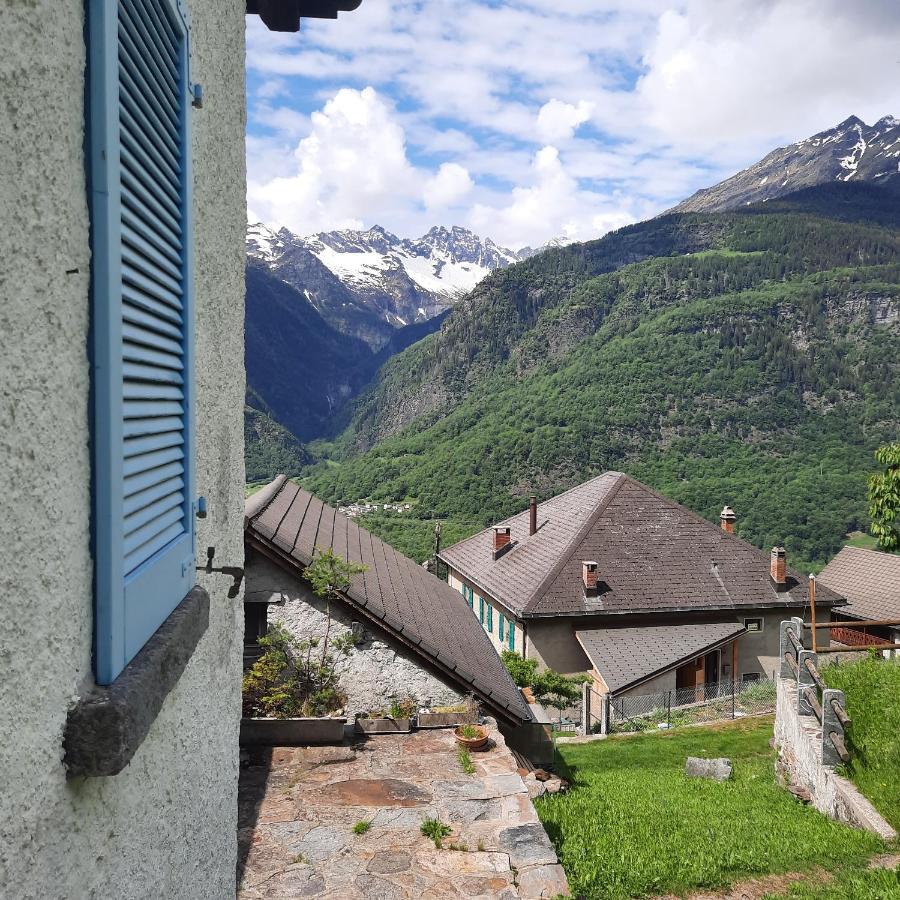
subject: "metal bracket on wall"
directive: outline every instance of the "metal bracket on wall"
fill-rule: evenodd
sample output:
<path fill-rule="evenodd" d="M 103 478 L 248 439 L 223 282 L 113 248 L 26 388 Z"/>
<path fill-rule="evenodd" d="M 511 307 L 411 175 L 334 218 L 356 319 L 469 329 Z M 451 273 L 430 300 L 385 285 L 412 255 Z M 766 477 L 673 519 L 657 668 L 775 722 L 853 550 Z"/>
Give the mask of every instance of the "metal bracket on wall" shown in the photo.
<path fill-rule="evenodd" d="M 227 575 L 234 579 L 234 583 L 229 589 L 227 595 L 229 599 L 234 599 L 238 595 L 244 576 L 244 571 L 243 567 L 233 567 L 229 566 L 219 567 L 213 567 L 213 561 L 215 554 L 215 547 L 211 546 L 207 548 L 207 554 L 206 565 L 202 567 L 198 565 L 197 570 L 205 572 L 206 574 L 219 573 Z"/>

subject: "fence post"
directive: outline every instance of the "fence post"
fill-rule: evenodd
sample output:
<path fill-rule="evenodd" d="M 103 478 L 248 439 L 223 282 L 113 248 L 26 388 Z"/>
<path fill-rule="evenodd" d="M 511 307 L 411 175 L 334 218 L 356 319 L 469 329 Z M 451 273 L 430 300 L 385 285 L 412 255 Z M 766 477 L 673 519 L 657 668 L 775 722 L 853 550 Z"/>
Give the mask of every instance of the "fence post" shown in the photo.
<path fill-rule="evenodd" d="M 732 715 L 732 719 L 735 719 L 736 715 L 736 709 L 735 696 L 737 688 L 737 681 L 733 680 L 731 685 Z"/>
<path fill-rule="evenodd" d="M 811 688 L 815 691 L 815 683 L 811 673 L 810 673 L 805 664 L 807 660 L 812 661 L 813 665 L 817 665 L 818 659 L 817 654 L 810 651 L 805 650 L 800 652 L 798 660 L 799 675 L 797 688 L 798 700 L 798 709 L 799 715 L 804 716 L 814 715 L 814 710 L 806 698 L 804 692 L 806 688 Z"/>
<path fill-rule="evenodd" d="M 795 624 L 793 620 L 781 621 L 780 628 L 780 676 L 784 678 L 793 678 L 793 673 L 786 659 L 786 654 L 795 652 L 793 646 L 787 634 L 788 629 L 795 629 Z M 796 636 L 802 641 L 802 633 Z M 737 672 L 734 673 L 735 681 L 737 678 Z"/>
<path fill-rule="evenodd" d="M 582 714 L 581 716 L 582 732 L 585 736 L 591 734 L 591 696 L 592 690 L 590 682 L 583 682 L 582 687 Z"/>
<path fill-rule="evenodd" d="M 844 730 L 833 709 L 831 702 L 837 700 L 841 706 L 845 706 L 845 696 L 843 691 L 832 689 L 826 689 L 823 693 L 822 707 L 823 711 L 822 732 L 822 765 L 836 766 L 842 762 L 836 749 L 829 738 L 830 733 L 835 733 L 844 738 Z"/>
<path fill-rule="evenodd" d="M 600 732 L 603 736 L 609 734 L 610 724 L 610 696 L 607 692 L 603 697 L 601 708 L 601 719 L 600 717 L 601 727 Z"/>
<path fill-rule="evenodd" d="M 671 725 L 672 691 L 670 689 L 667 696 L 667 725 L 669 729 L 671 729 Z"/>

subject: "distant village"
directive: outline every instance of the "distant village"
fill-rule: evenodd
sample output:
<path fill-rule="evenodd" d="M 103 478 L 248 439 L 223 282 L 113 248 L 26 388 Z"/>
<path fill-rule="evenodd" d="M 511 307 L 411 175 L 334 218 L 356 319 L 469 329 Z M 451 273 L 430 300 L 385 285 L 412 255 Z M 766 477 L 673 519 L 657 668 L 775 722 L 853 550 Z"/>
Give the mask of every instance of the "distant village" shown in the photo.
<path fill-rule="evenodd" d="M 338 511 L 352 518 L 354 518 L 378 512 L 393 512 L 402 514 L 410 512 L 411 508 L 411 503 L 390 502 L 386 503 L 373 503 L 363 500 L 359 500 L 354 503 L 339 506 Z"/>

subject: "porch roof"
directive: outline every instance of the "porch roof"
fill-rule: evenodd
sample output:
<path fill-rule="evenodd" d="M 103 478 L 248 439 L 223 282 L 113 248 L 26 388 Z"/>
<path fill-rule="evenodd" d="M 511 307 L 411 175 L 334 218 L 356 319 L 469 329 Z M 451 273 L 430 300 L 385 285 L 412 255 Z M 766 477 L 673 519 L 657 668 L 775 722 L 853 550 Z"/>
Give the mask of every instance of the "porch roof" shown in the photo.
<path fill-rule="evenodd" d="M 617 694 L 673 669 L 721 646 L 746 632 L 745 625 L 735 620 L 722 622 L 577 630 L 576 636 L 593 666 L 603 679 L 611 694 Z"/>

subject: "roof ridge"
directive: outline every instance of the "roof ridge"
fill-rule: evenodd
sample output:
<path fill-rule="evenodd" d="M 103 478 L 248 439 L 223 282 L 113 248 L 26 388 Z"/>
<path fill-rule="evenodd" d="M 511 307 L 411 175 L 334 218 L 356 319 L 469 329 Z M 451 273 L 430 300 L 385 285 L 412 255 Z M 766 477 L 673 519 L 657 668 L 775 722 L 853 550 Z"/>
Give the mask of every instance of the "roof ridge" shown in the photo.
<path fill-rule="evenodd" d="M 523 607 L 523 614 L 528 614 L 544 595 L 563 567 L 576 547 L 581 543 L 599 518 L 619 491 L 624 483 L 629 480 L 629 476 L 619 472 L 615 483 L 601 502 L 591 514 L 576 534 L 565 546 L 559 555 L 558 560 L 541 582 L 528 601 Z M 613 472 L 605 472 L 603 477 Z"/>
<path fill-rule="evenodd" d="M 245 501 L 244 527 L 247 528 L 251 520 L 261 515 L 278 495 L 285 484 L 288 480 L 286 474 L 279 474 L 268 484 L 264 486 L 257 492 L 249 497 Z"/>

